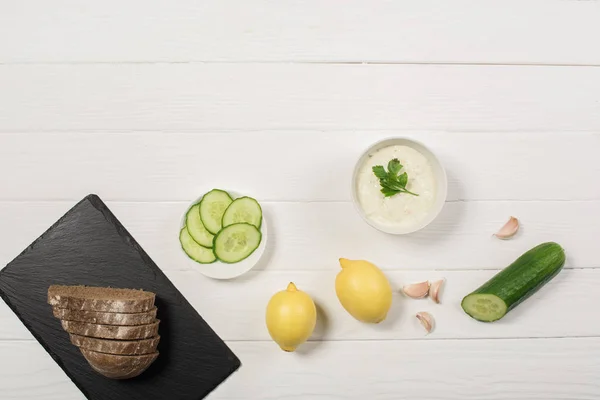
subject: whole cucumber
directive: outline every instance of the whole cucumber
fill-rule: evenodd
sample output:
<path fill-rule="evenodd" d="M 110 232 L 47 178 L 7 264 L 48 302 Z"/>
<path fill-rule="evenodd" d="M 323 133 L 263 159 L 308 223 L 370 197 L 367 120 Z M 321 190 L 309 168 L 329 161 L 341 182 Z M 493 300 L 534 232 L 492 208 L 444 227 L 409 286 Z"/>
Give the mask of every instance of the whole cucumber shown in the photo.
<path fill-rule="evenodd" d="M 561 246 L 553 242 L 548 242 L 539 245 L 526 252 L 511 264 L 463 299 L 461 305 L 464 311 L 474 319 L 485 322 L 491 322 L 499 320 L 511 310 L 536 292 L 560 272 L 565 262 L 565 253 Z"/>

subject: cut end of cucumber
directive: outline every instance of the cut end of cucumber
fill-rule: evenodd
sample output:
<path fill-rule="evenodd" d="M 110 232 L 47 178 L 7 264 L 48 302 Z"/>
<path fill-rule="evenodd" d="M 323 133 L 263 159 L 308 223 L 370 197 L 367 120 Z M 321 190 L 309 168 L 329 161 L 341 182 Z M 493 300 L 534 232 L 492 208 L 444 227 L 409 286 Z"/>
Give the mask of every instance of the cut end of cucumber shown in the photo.
<path fill-rule="evenodd" d="M 486 322 L 492 322 L 501 319 L 507 312 L 507 306 L 503 300 L 497 296 L 490 294 L 479 294 L 475 293 L 469 295 L 464 298 L 461 305 L 464 311 L 473 318 L 479 321 Z"/>

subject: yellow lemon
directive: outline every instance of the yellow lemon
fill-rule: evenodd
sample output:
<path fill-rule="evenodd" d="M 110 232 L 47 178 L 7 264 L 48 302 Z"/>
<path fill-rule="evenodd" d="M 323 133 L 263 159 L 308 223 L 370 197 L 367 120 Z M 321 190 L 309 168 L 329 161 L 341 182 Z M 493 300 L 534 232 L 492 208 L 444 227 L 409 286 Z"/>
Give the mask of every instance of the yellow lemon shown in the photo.
<path fill-rule="evenodd" d="M 380 269 L 371 263 L 363 260 L 349 260 L 342 257 L 339 261 L 342 269 L 337 275 L 335 285 L 337 297 L 346 311 L 359 321 L 370 323 L 378 323 L 385 320 L 392 303 L 392 292 L 390 284 L 386 277 Z"/>
<path fill-rule="evenodd" d="M 266 324 L 271 337 L 284 351 L 293 352 L 296 348 L 310 337 L 316 325 L 316 307 L 310 296 L 306 293 L 297 289 L 294 283 L 289 283 L 287 289 L 276 293 L 270 300 L 267 306 L 266 313 Z"/>

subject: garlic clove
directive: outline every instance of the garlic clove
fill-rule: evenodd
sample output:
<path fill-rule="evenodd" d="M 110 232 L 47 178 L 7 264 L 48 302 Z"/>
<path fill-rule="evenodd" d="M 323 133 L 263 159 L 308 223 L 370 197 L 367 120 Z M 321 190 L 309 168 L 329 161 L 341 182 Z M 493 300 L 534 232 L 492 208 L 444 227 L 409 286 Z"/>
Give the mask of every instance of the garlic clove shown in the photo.
<path fill-rule="evenodd" d="M 403 290 L 404 294 L 412 298 L 419 299 L 427 296 L 429 292 L 430 285 L 428 281 L 423 281 L 425 282 L 416 283 L 403 286 Z"/>
<path fill-rule="evenodd" d="M 418 318 L 420 322 L 427 331 L 429 333 L 433 330 L 434 320 L 432 316 L 427 312 L 419 312 L 416 314 L 417 320 Z"/>
<path fill-rule="evenodd" d="M 430 298 L 436 303 L 439 304 L 440 302 L 439 297 L 441 288 L 444 282 L 444 279 L 442 279 L 431 283 L 429 293 Z"/>
<path fill-rule="evenodd" d="M 519 228 L 519 223 L 518 219 L 512 216 L 511 216 L 509 220 L 506 223 L 506 224 L 494 235 L 500 239 L 507 239 L 515 235 L 517 232 Z"/>

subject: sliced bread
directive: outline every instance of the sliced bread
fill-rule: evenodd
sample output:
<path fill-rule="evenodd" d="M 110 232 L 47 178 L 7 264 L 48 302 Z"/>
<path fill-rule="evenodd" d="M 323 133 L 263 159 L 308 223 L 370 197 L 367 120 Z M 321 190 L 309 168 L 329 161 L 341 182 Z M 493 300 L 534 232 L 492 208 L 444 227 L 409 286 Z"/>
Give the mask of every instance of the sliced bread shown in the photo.
<path fill-rule="evenodd" d="M 67 321 L 63 320 L 61 321 L 63 329 L 69 333 L 84 336 L 107 339 L 130 340 L 151 338 L 158 335 L 159 320 L 150 324 L 134 326 L 125 326 L 94 324 L 75 321 Z"/>
<path fill-rule="evenodd" d="M 122 355 L 141 355 L 155 353 L 160 340 L 160 335 L 149 339 L 133 340 L 119 340 L 101 339 L 70 334 L 71 343 L 76 346 L 84 349 L 102 353 Z"/>
<path fill-rule="evenodd" d="M 54 307 L 79 310 L 124 313 L 131 313 L 146 312 L 154 308 L 155 294 L 147 291 L 132 289 L 123 289 L 85 286 L 73 286 L 51 285 L 48 290 L 48 303 Z"/>
<path fill-rule="evenodd" d="M 74 310 L 54 307 L 53 312 L 54 316 L 62 320 L 83 322 L 108 325 L 140 325 L 149 324 L 155 321 L 157 312 L 156 308 L 151 309 L 150 311 L 139 313 L 121 313 L 103 312 Z"/>
<path fill-rule="evenodd" d="M 139 375 L 143 372 L 155 361 L 158 356 L 159 352 L 143 355 L 123 355 L 107 354 L 84 349 L 80 348 L 80 351 L 94 370 L 106 377 L 114 379 L 125 379 L 132 378 Z"/>

